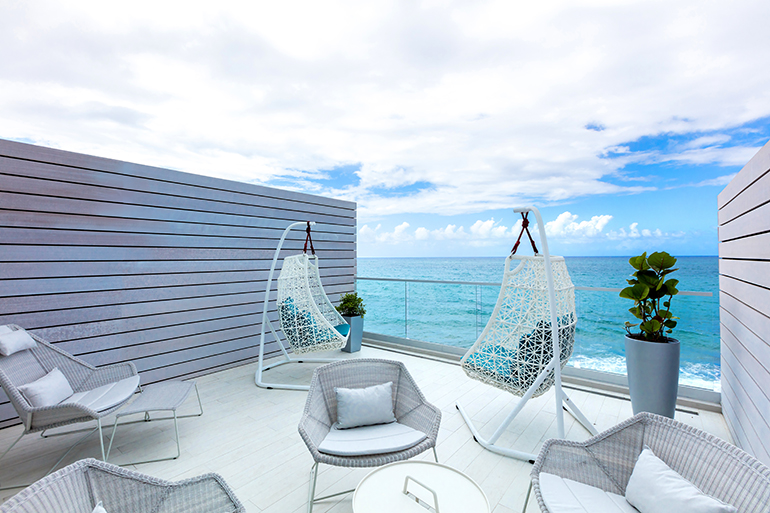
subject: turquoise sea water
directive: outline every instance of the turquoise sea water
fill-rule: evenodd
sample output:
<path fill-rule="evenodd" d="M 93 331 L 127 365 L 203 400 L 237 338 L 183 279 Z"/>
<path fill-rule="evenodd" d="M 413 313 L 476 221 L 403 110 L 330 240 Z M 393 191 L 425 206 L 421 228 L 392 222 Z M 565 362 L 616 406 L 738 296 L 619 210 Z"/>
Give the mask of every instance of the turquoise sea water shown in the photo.
<path fill-rule="evenodd" d="M 357 287 L 366 304 L 365 331 L 468 348 L 474 343 L 488 321 L 497 299 L 500 287 L 490 286 L 456 285 L 410 283 L 406 292 L 404 283 L 358 280 Z M 677 265 L 679 270 L 672 276 L 680 280 L 679 290 L 712 292 L 713 297 L 675 296 L 672 302 L 672 312 L 681 319 L 674 334 L 681 341 L 681 366 L 680 383 L 715 390 L 720 388 L 720 355 L 718 293 L 718 257 L 679 257 Z M 622 323 L 633 318 L 627 311 L 633 305 L 613 292 L 576 291 L 578 319 L 575 350 L 569 364 L 576 367 L 620 373 L 625 373 Z M 485 282 L 501 282 L 505 258 L 358 258 L 358 276 L 367 277 Z M 627 257 L 565 257 L 573 283 L 577 286 L 622 288 L 631 271 Z M 405 291 L 409 297 L 405 308 Z"/>

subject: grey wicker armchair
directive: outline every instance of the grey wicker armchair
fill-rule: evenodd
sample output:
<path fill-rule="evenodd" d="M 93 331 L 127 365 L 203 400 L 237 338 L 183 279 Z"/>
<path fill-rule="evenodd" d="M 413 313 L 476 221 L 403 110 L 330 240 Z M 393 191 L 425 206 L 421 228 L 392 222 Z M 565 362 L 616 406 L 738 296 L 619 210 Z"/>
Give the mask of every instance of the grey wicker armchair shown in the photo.
<path fill-rule="evenodd" d="M 550 512 L 544 501 L 540 484 L 540 473 L 548 473 L 595 487 L 608 492 L 623 495 L 639 455 L 645 444 L 670 467 L 705 493 L 735 507 L 742 513 L 770 513 L 770 469 L 746 452 L 714 436 L 677 421 L 649 413 L 641 413 L 582 443 L 555 439 L 549 440 L 544 444 L 532 470 L 532 488 L 542 512 Z"/>
<path fill-rule="evenodd" d="M 224 480 L 218 474 L 207 474 L 177 482 L 170 482 L 93 459 L 85 459 L 72 464 L 36 482 L 10 499 L 0 507 L 0 513 L 91 513 L 99 501 L 108 513 L 232 513 L 246 511 Z"/>
<path fill-rule="evenodd" d="M 133 363 L 122 363 L 97 368 L 52 345 L 33 333 L 27 332 L 37 343 L 36 347 L 5 356 L 0 356 L 0 385 L 6 393 L 24 426 L 24 431 L 0 456 L 0 461 L 25 434 L 40 432 L 44 435 L 46 430 L 72 424 L 96 420 L 97 427 L 85 430 L 87 434 L 80 438 L 51 469 L 55 469 L 71 450 L 92 433 L 99 431 L 103 461 L 105 455 L 101 419 L 118 409 L 128 402 L 139 387 L 139 376 Z M 75 394 L 84 393 L 99 389 L 94 395 L 99 400 L 89 401 L 64 401 L 53 406 L 32 407 L 18 388 L 44 376 L 54 368 L 58 368 L 67 379 Z M 23 329 L 16 325 L 8 325 L 13 330 Z"/>
<path fill-rule="evenodd" d="M 441 411 L 427 401 L 402 362 L 388 360 L 360 358 L 335 362 L 315 368 L 312 378 L 304 412 L 299 425 L 299 432 L 315 462 L 311 471 L 308 511 L 311 512 L 315 502 L 354 491 L 348 490 L 323 497 L 314 498 L 319 463 L 345 467 L 374 467 L 410 458 L 432 448 L 437 462 L 435 448 L 441 417 Z M 384 383 L 393 381 L 393 402 L 396 421 L 425 434 L 426 438 L 416 445 L 401 451 L 361 456 L 338 456 L 319 452 L 318 447 L 330 431 L 337 420 L 337 409 L 335 387 L 352 388 L 364 388 Z"/>

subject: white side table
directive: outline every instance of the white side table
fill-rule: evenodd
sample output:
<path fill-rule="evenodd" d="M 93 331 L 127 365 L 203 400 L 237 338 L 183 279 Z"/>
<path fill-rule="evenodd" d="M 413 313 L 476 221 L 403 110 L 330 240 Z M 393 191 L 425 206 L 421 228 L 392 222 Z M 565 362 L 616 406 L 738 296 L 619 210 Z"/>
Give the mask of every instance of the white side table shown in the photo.
<path fill-rule="evenodd" d="M 354 513 L 391 513 L 395 511 L 402 513 L 425 513 L 429 512 L 444 513 L 490 513 L 489 504 L 485 494 L 476 482 L 461 472 L 448 466 L 428 461 L 417 460 L 397 462 L 380 467 L 369 473 L 358 485 L 353 496 L 352 505 Z"/>

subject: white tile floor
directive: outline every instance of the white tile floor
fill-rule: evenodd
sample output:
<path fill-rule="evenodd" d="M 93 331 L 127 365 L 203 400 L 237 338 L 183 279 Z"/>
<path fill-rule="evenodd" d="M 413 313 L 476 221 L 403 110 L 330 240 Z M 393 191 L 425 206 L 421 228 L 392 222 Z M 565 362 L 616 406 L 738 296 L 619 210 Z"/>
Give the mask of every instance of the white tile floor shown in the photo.
<path fill-rule="evenodd" d="M 305 511 L 312 459 L 296 430 L 306 398 L 306 392 L 261 389 L 255 386 L 253 378 L 256 365 L 252 364 L 197 378 L 204 408 L 204 416 L 179 420 L 182 454 L 178 460 L 140 465 L 132 468 L 162 478 L 175 480 L 210 472 L 221 473 L 249 512 L 290 513 Z M 531 465 L 486 451 L 475 442 L 455 407 L 457 400 L 462 403 L 484 436 L 489 436 L 518 400 L 509 394 L 467 378 L 459 366 L 373 348 L 365 347 L 361 353 L 346 357 L 379 357 L 404 361 L 428 399 L 442 410 L 442 421 L 437 450 L 441 462 L 463 471 L 477 482 L 486 493 L 494 513 L 521 512 L 528 485 Z M 37 480 L 53 464 L 74 440 L 74 435 L 43 439 L 36 434 L 26 436 L 0 464 L 0 486 Z M 136 424 L 119 429 L 110 461 L 121 463 L 175 454 L 173 421 Z M 498 444 L 536 453 L 543 441 L 556 436 L 555 407 L 551 392 L 530 402 L 500 439 Z M 600 432 L 633 415 L 628 401 L 570 389 L 570 396 Z M 322 495 L 355 487 L 369 470 L 321 466 L 317 494 Z M 730 441 L 724 420 L 720 414 L 701 411 L 696 415 L 677 413 L 677 419 Z M 264 379 L 308 384 L 315 364 L 291 364 L 268 371 Z M 316 505 L 315 512 L 351 513 L 351 493 Z M 99 457 L 98 438 L 92 437 L 68 458 L 67 463 L 86 457 Z M 588 434 L 570 415 L 564 414 L 566 438 L 581 440 L 588 438 Z M 0 451 L 4 450 L 21 432 L 20 425 L 0 430 Z M 178 414 L 193 413 L 198 409 L 194 393 L 181 408 Z M 0 500 L 5 500 L 19 490 L 0 491 Z M 528 511 L 538 511 L 537 505 L 531 499 Z M 421 456 L 432 460 L 430 451 Z"/>

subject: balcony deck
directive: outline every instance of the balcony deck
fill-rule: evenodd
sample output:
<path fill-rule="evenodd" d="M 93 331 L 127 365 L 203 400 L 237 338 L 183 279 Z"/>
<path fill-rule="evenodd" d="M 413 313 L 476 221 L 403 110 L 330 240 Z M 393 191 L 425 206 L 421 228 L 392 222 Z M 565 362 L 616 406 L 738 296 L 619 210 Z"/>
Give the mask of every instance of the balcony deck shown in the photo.
<path fill-rule="evenodd" d="M 312 458 L 298 435 L 297 428 L 306 397 L 304 392 L 259 389 L 254 384 L 253 377 L 256 365 L 252 364 L 223 371 L 197 378 L 204 409 L 204 416 L 179 420 L 182 454 L 180 459 L 129 467 L 158 477 L 175 480 L 215 471 L 225 478 L 249 512 L 288 513 L 305 511 Z M 388 358 L 404 361 L 429 401 L 441 408 L 443 416 L 437 449 L 440 461 L 466 473 L 484 488 L 494 513 L 521 512 L 532 465 L 487 452 L 474 442 L 455 406 L 456 400 L 461 402 L 480 428 L 481 434 L 487 437 L 513 407 L 516 399 L 509 394 L 467 378 L 458 365 L 364 346 L 360 354 L 344 356 Z M 42 440 L 36 435 L 27 435 L 4 459 L 0 468 L 0 485 L 37 480 L 76 438 L 72 435 Z M 120 463 L 175 454 L 173 422 L 150 422 L 119 428 L 111 462 Z M 554 402 L 552 392 L 529 402 L 498 444 L 536 453 L 542 441 L 556 436 Z M 633 415 L 628 400 L 579 390 L 566 390 L 600 432 Z M 318 494 L 326 494 L 354 487 L 370 470 L 322 466 L 318 482 Z M 720 414 L 706 411 L 678 412 L 676 418 L 731 442 L 725 422 Z M 308 384 L 314 365 L 285 365 L 267 372 L 265 379 Z M 314 512 L 350 513 L 352 494 L 316 504 Z M 96 457 L 99 452 L 97 437 L 92 437 L 68 458 L 67 463 L 86 457 Z M 566 438 L 581 440 L 588 438 L 588 433 L 565 412 Z M 0 430 L 0 450 L 4 450 L 21 432 L 21 425 Z M 192 396 L 179 411 L 180 415 L 196 412 L 197 402 Z M 0 499 L 5 500 L 19 490 L 0 491 Z M 537 511 L 537 505 L 531 500 L 529 511 Z M 432 459 L 428 451 L 420 457 Z M 112 425 L 109 417 L 104 425 Z"/>

